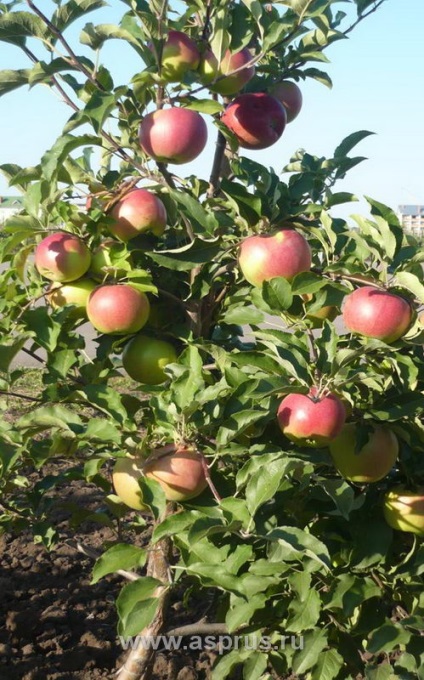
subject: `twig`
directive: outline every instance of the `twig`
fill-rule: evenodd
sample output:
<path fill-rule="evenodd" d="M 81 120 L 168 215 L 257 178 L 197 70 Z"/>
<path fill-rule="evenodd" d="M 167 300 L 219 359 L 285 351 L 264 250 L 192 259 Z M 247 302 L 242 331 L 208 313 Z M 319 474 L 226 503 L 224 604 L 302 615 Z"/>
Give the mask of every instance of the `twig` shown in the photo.
<path fill-rule="evenodd" d="M 226 145 L 226 139 L 220 130 L 218 133 L 214 157 L 207 193 L 207 198 L 212 198 L 217 195 L 219 188 L 221 171 Z"/>
<path fill-rule="evenodd" d="M 223 634 L 228 634 L 228 627 L 223 623 L 206 623 L 201 620 L 196 623 L 171 629 L 165 632 L 163 636 L 170 637 L 196 635 Z"/>
<path fill-rule="evenodd" d="M 43 402 L 43 400 L 42 399 L 23 394 L 4 390 L 0 390 L 0 394 L 6 395 L 7 396 L 11 396 L 30 401 L 35 402 Z"/>
<path fill-rule="evenodd" d="M 202 454 L 200 454 L 201 458 L 202 465 L 204 473 L 207 483 L 210 488 L 213 495 L 217 502 L 220 503 L 222 499 L 217 490 L 210 476 L 209 469 L 207 462 L 205 458 Z"/>

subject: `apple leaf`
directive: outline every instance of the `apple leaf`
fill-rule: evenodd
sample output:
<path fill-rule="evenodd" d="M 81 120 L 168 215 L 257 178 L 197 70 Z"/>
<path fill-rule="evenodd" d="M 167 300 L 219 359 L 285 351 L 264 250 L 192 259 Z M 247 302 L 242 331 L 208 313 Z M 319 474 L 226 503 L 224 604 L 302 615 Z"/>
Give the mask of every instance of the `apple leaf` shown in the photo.
<path fill-rule="evenodd" d="M 411 292 L 418 300 L 422 304 L 424 304 L 424 285 L 420 279 L 416 275 L 406 271 L 401 271 L 396 273 L 395 278 L 395 283 L 400 286 L 405 288 Z"/>
<path fill-rule="evenodd" d="M 303 637 L 303 648 L 295 654 L 293 661 L 293 671 L 298 675 L 302 675 L 315 666 L 319 661 L 322 653 L 328 643 L 326 630 L 321 629 L 305 633 Z"/>
<path fill-rule="evenodd" d="M 119 543 L 106 550 L 96 562 L 93 569 L 93 574 L 91 582 L 93 584 L 97 583 L 101 578 L 108 574 L 115 573 L 120 570 L 128 570 L 144 566 L 147 558 L 147 553 L 145 549 L 136 546 L 123 543 Z"/>

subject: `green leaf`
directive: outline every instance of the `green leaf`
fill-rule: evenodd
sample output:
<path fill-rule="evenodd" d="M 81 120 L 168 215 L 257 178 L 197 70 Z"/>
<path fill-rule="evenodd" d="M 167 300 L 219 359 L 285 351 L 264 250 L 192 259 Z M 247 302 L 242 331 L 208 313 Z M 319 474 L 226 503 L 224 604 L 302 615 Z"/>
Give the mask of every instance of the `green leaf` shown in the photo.
<path fill-rule="evenodd" d="M 16 70 L 0 70 L 0 96 L 12 91 L 28 83 L 29 69 L 20 69 Z"/>
<path fill-rule="evenodd" d="M 220 113 L 224 110 L 223 106 L 220 102 L 210 99 L 198 99 L 193 97 L 192 99 L 183 99 L 182 104 L 185 108 L 197 111 L 204 114 L 213 115 Z"/>
<path fill-rule="evenodd" d="M 257 325 L 263 322 L 265 318 L 263 313 L 253 307 L 243 306 L 235 306 L 229 308 L 220 318 L 220 322 L 227 324 L 244 325 L 248 325 L 252 324 Z"/>
<path fill-rule="evenodd" d="M 62 330 L 61 324 L 53 319 L 49 314 L 47 307 L 39 307 L 35 309 L 26 310 L 22 316 L 28 330 L 33 332 L 37 340 L 38 345 L 50 352 L 52 352 L 56 349 L 59 337 Z"/>
<path fill-rule="evenodd" d="M 416 275 L 409 272 L 404 271 L 396 272 L 395 279 L 395 283 L 400 286 L 405 288 L 411 292 L 418 300 L 422 304 L 424 304 L 424 285 Z"/>
<path fill-rule="evenodd" d="M 51 181 L 57 174 L 69 154 L 76 149 L 82 146 L 102 146 L 102 139 L 93 135 L 86 134 L 78 137 L 69 134 L 60 136 L 51 149 L 45 153 L 41 160 L 44 176 L 47 180 Z"/>
<path fill-rule="evenodd" d="M 16 424 L 18 429 L 47 429 L 54 427 L 65 430 L 70 430 L 72 425 L 80 429 L 82 425 L 80 417 L 74 412 L 60 405 L 53 406 L 43 406 L 20 417 Z"/>
<path fill-rule="evenodd" d="M 91 11 L 98 9 L 107 5 L 107 3 L 103 0 L 78 0 L 76 3 L 75 0 L 69 0 L 65 4 L 61 5 L 54 13 L 51 20 L 58 30 L 62 32 L 72 24 L 72 23 Z"/>
<path fill-rule="evenodd" d="M 120 570 L 130 570 L 136 568 L 143 567 L 147 558 L 147 553 L 145 549 L 132 545 L 121 543 L 111 547 L 103 553 L 101 557 L 97 559 L 93 569 L 93 575 L 91 583 L 95 584 L 103 577 L 108 574 L 117 572 Z"/>
<path fill-rule="evenodd" d="M 119 626 L 119 633 L 122 635 L 137 635 L 153 620 L 159 600 L 157 596 L 158 588 L 164 587 L 160 580 L 146 576 L 128 584 L 123 587 L 116 601 L 116 605 L 120 621 Z"/>
<path fill-rule="evenodd" d="M 134 48 L 139 55 L 143 57 L 147 48 L 143 48 L 141 40 L 137 39 L 136 31 L 124 29 L 112 24 L 101 24 L 96 26 L 92 23 L 87 23 L 81 32 L 80 37 L 81 44 L 90 46 L 94 50 L 100 49 L 107 40 L 114 39 L 125 40 Z"/>
<path fill-rule="evenodd" d="M 17 337 L 12 341 L 8 343 L 0 343 L 0 371 L 7 372 L 9 371 L 10 365 L 16 356 L 24 346 L 28 339 L 28 336 L 20 336 L 22 337 Z"/>
<path fill-rule="evenodd" d="M 342 157 L 347 156 L 350 151 L 359 143 L 364 139 L 369 136 L 375 134 L 375 133 L 365 130 L 361 130 L 353 133 L 347 136 L 336 148 L 334 152 L 334 158 Z"/>
<path fill-rule="evenodd" d="M 253 651 L 244 663 L 243 668 L 243 680 L 260 680 L 260 678 L 263 678 L 263 674 L 267 667 L 267 655 L 258 651 Z"/>
<path fill-rule="evenodd" d="M 253 517 L 259 507 L 274 497 L 280 485 L 288 463 L 286 459 L 281 458 L 270 462 L 264 467 L 256 471 L 249 480 L 246 489 L 246 502 L 248 509 Z"/>
<path fill-rule="evenodd" d="M 393 680 L 394 676 L 392 667 L 390 663 L 383 663 L 379 665 L 367 665 L 365 668 L 365 676 L 366 680 Z"/>
<path fill-rule="evenodd" d="M 403 628 L 401 624 L 388 621 L 386 623 L 376 630 L 372 631 L 367 644 L 367 651 L 373 654 L 378 654 L 384 652 L 392 653 L 399 647 L 408 643 L 412 635 L 412 633 Z"/>
<path fill-rule="evenodd" d="M 277 277 L 263 283 L 262 290 L 263 297 L 268 306 L 276 312 L 280 312 L 286 310 L 291 306 L 293 298 L 292 294 L 291 287 L 287 280 L 281 277 Z"/>
<path fill-rule="evenodd" d="M 349 519 L 349 514 L 354 507 L 355 495 L 353 488 L 345 481 L 341 479 L 340 480 L 332 479 L 320 479 L 319 482 L 320 487 L 329 495 L 335 504 L 340 515 L 346 519 Z"/>
<path fill-rule="evenodd" d="M 121 424 L 125 422 L 127 418 L 127 413 L 125 408 L 122 403 L 121 396 L 117 391 L 104 385 L 87 385 L 83 389 L 78 390 L 77 394 L 81 395 L 87 402 L 95 406 Z"/>
<path fill-rule="evenodd" d="M 217 256 L 221 249 L 221 245 L 215 242 L 212 243 L 203 241 L 199 239 L 195 240 L 181 248 L 175 250 L 159 251 L 147 251 L 145 255 L 158 264 L 174 271 L 188 271 L 199 266 L 199 265 L 211 262 Z"/>
<path fill-rule="evenodd" d="M 307 632 L 303 637 L 303 649 L 295 653 L 292 666 L 295 674 L 300 675 L 313 668 L 319 661 L 322 652 L 327 645 L 327 632 L 324 630 L 315 630 L 312 632 Z"/>
<path fill-rule="evenodd" d="M 0 41 L 9 42 L 18 46 L 25 45 L 27 37 L 32 37 L 42 39 L 49 37 L 49 31 L 42 19 L 32 13 L 24 11 L 6 12 L 0 16 Z"/>
<path fill-rule="evenodd" d="M 317 561 L 325 567 L 330 567 L 330 558 L 327 547 L 319 539 L 303 530 L 290 526 L 284 526 L 273 529 L 266 535 L 266 539 L 270 541 L 276 541 L 286 553 L 285 559 L 292 560 L 302 560 L 305 555 Z"/>
<path fill-rule="evenodd" d="M 166 508 L 166 499 L 164 491 L 160 483 L 154 479 L 149 478 L 145 476 L 141 476 L 138 481 L 141 490 L 141 494 L 143 501 L 151 510 L 156 521 L 164 515 Z"/>
<path fill-rule="evenodd" d="M 318 661 L 312 672 L 311 680 L 332 680 L 337 677 L 341 668 L 343 667 L 344 663 L 343 657 L 334 649 L 326 650 L 321 653 Z"/>
<path fill-rule="evenodd" d="M 172 364 L 168 370 L 170 371 L 174 369 L 171 390 L 173 397 L 173 401 L 183 413 L 187 410 L 187 413 L 198 408 L 195 403 L 195 397 L 197 393 L 204 389 L 205 385 L 202 373 L 203 364 L 201 355 L 197 347 L 191 345 L 185 349 L 183 353 L 179 356 L 178 364 Z"/>
<path fill-rule="evenodd" d="M 121 432 L 111 423 L 106 420 L 97 418 L 90 418 L 83 436 L 84 439 L 89 441 L 110 442 L 118 445 L 121 441 Z"/>
<path fill-rule="evenodd" d="M 289 604 L 288 611 L 289 615 L 285 625 L 285 629 L 293 633 L 298 633 L 313 628 L 317 623 L 319 619 L 322 605 L 320 597 L 316 590 L 310 586 L 310 574 L 300 573 L 290 579 L 291 585 L 296 579 L 299 584 L 295 591 L 296 595 Z M 305 582 L 301 584 L 299 582 L 301 578 Z"/>
<path fill-rule="evenodd" d="M 228 610 L 225 620 L 229 631 L 231 633 L 235 632 L 238 628 L 249 623 L 257 610 L 263 609 L 267 599 L 264 594 L 260 593 L 248 599 L 248 602 L 243 598 L 235 598 L 232 603 L 232 605 Z"/>

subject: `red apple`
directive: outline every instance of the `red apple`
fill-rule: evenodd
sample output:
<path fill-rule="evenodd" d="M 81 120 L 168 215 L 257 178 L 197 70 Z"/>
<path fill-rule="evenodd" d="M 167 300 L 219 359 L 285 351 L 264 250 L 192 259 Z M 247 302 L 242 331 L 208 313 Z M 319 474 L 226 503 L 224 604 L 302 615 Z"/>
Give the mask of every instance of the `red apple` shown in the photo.
<path fill-rule="evenodd" d="M 129 457 L 118 459 L 114 467 L 112 476 L 115 492 L 125 504 L 134 509 L 142 511 L 146 510 L 138 480 L 144 475 L 148 478 L 156 480 L 161 486 L 167 499 L 171 501 L 184 501 L 198 496 L 206 487 L 207 483 L 201 458 L 197 451 L 191 448 L 179 447 L 175 452 L 157 457 L 147 461 L 139 458 Z"/>
<path fill-rule="evenodd" d="M 238 52 L 232 53 L 227 50 L 217 70 L 217 75 L 227 77 L 221 77 L 210 89 L 224 96 L 232 95 L 239 92 L 255 75 L 255 65 L 243 67 L 252 61 L 252 54 L 248 48 L 244 48 Z M 231 73 L 237 71 L 231 75 L 226 75 Z"/>
<path fill-rule="evenodd" d="M 145 189 L 133 189 L 113 206 L 110 214 L 115 221 L 107 226 L 112 234 L 124 242 L 126 242 L 144 232 L 151 231 L 154 235 L 159 236 L 163 233 L 167 220 L 167 215 L 166 210 L 162 202 L 156 195 Z"/>
<path fill-rule="evenodd" d="M 286 113 L 284 108 L 277 99 L 265 93 L 247 93 L 239 96 L 227 106 L 222 116 L 221 120 L 236 136 L 241 147 L 254 150 L 265 149 L 277 142 L 285 129 L 286 121 Z"/>
<path fill-rule="evenodd" d="M 347 328 L 351 331 L 362 335 L 366 337 L 373 338 L 389 343 L 396 341 L 407 331 L 412 321 L 412 309 L 407 300 L 388 291 L 370 286 L 365 286 L 355 290 L 346 297 L 343 310 L 343 320 Z"/>
<path fill-rule="evenodd" d="M 384 516 L 388 525 L 397 530 L 405 532 L 410 532 L 424 537 L 424 488 L 421 488 L 416 491 L 407 490 L 400 485 L 389 490 L 384 496 L 383 507 Z"/>
<path fill-rule="evenodd" d="M 167 82 L 180 82 L 188 70 L 195 70 L 199 67 L 200 54 L 196 44 L 192 39 L 183 32 L 171 30 L 168 34 L 167 38 L 163 46 L 162 54 L 161 73 L 162 78 Z"/>
<path fill-rule="evenodd" d="M 60 308 L 66 305 L 74 305 L 74 310 L 70 313 L 73 318 L 87 317 L 86 308 L 87 303 L 90 293 L 93 291 L 97 284 L 89 278 L 83 278 L 73 282 L 62 284 L 58 282 L 52 284 L 46 297 L 49 304 L 54 308 Z"/>
<path fill-rule="evenodd" d="M 105 284 L 98 287 L 90 294 L 87 305 L 87 315 L 92 324 L 100 333 L 124 335 L 135 333 L 144 326 L 148 318 L 150 305 L 146 295 L 130 285 L 126 284 Z"/>
<path fill-rule="evenodd" d="M 160 109 L 147 115 L 141 123 L 139 131 L 140 144 L 144 152 L 159 162 L 182 164 L 194 160 L 203 150 L 207 141 L 207 128 L 205 122 L 198 112 L 180 107 L 174 107 L 167 109 Z"/>
<path fill-rule="evenodd" d="M 293 229 L 283 229 L 271 235 L 248 236 L 240 245 L 238 262 L 242 272 L 249 283 L 259 287 L 264 281 L 280 276 L 289 280 L 299 273 L 310 270 L 311 264 L 311 250 L 305 238 Z"/>
<path fill-rule="evenodd" d="M 57 232 L 48 236 L 41 241 L 36 248 L 35 253 L 35 265 L 39 273 L 44 277 L 52 281 L 65 282 L 73 281 L 84 275 L 90 266 L 91 254 L 88 248 L 80 238 L 70 233 L 61 232 Z"/>
<path fill-rule="evenodd" d="M 287 123 L 292 122 L 298 115 L 302 107 L 303 100 L 301 91 L 296 83 L 288 81 L 281 81 L 270 88 L 270 94 L 276 98 L 285 108 L 287 116 Z"/>
<path fill-rule="evenodd" d="M 173 345 L 171 343 L 146 335 L 141 334 L 134 336 L 125 347 L 122 356 L 122 362 L 125 370 L 131 378 L 139 382 L 151 385 L 159 384 L 165 381 L 168 377 L 163 369 L 170 363 L 175 362 L 177 358 L 177 354 Z"/>
<path fill-rule="evenodd" d="M 196 497 L 206 488 L 207 484 L 201 457 L 195 450 L 189 448 L 181 447 L 175 451 L 175 453 L 160 457 L 145 465 L 145 473 L 148 478 L 154 479 L 160 483 L 167 499 L 171 501 L 183 501 Z"/>
<path fill-rule="evenodd" d="M 93 251 L 89 273 L 96 281 L 102 281 L 106 278 L 120 278 L 126 275 L 130 265 L 128 265 L 128 269 L 120 265 L 128 262 L 122 251 L 126 248 L 123 244 L 112 239 L 106 239 Z"/>
<path fill-rule="evenodd" d="M 367 443 L 356 453 L 357 435 L 357 428 L 355 424 L 347 423 L 339 436 L 329 444 L 330 452 L 336 467 L 344 478 L 357 483 L 370 483 L 380 480 L 390 472 L 397 458 L 399 451 L 398 441 L 395 435 L 391 430 L 377 425 L 369 437 Z"/>
<path fill-rule="evenodd" d="M 316 397 L 316 391 L 313 387 L 308 395 L 291 393 L 283 399 L 278 409 L 277 416 L 280 429 L 287 438 L 297 443 L 315 446 L 325 446 L 341 432 L 347 415 L 341 399 L 334 394 L 328 393 L 324 396 Z"/>

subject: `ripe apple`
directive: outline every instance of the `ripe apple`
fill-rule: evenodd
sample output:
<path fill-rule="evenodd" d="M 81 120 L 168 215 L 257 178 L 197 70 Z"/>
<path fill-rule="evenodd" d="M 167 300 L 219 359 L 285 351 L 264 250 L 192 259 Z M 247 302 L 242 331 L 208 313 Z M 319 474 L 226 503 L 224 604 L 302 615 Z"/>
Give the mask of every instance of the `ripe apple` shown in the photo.
<path fill-rule="evenodd" d="M 207 141 L 207 128 L 205 122 L 198 112 L 180 107 L 173 107 L 166 109 L 160 109 L 146 115 L 141 123 L 139 131 L 139 141 L 144 152 L 158 162 L 181 164 L 194 160 L 203 150 Z"/>
<path fill-rule="evenodd" d="M 142 233 L 150 231 L 156 236 L 160 236 L 163 232 L 165 228 L 167 220 L 167 215 L 166 210 L 162 202 L 156 195 L 145 189 L 133 189 L 113 206 L 110 215 L 115 221 L 107 226 L 112 234 L 124 242 L 126 242 Z"/>
<path fill-rule="evenodd" d="M 303 100 L 301 91 L 296 83 L 288 81 L 281 81 L 270 88 L 270 94 L 276 98 L 285 108 L 287 116 L 287 123 L 292 122 L 298 115 L 302 107 Z"/>
<path fill-rule="evenodd" d="M 400 296 L 372 286 L 365 286 L 355 290 L 346 297 L 343 310 L 343 320 L 347 328 L 353 332 L 389 343 L 396 341 L 407 331 L 412 321 L 412 309 L 408 301 Z"/>
<path fill-rule="evenodd" d="M 181 31 L 170 30 L 163 46 L 162 54 L 161 77 L 167 82 L 180 82 L 188 70 L 195 70 L 199 67 L 200 54 L 196 44 L 191 38 Z"/>
<path fill-rule="evenodd" d="M 388 525 L 397 530 L 416 534 L 420 536 L 424 536 L 424 487 L 414 491 L 406 490 L 403 486 L 398 486 L 391 489 L 385 494 L 383 502 L 383 508 L 384 516 Z"/>
<path fill-rule="evenodd" d="M 286 112 L 280 101 L 265 93 L 257 92 L 243 94 L 235 98 L 227 107 L 222 115 L 221 120 L 236 136 L 241 147 L 253 150 L 265 149 L 277 142 L 286 127 Z"/>
<path fill-rule="evenodd" d="M 244 48 L 238 52 L 232 54 L 230 50 L 226 51 L 222 60 L 217 70 L 217 76 L 226 76 L 221 78 L 210 88 L 215 92 L 224 96 L 232 95 L 239 92 L 255 75 L 255 66 L 252 65 L 241 68 L 252 61 L 252 54 L 248 48 Z M 213 62 L 210 58 L 210 63 L 213 64 Z M 226 75 L 236 71 L 231 75 Z"/>
<path fill-rule="evenodd" d="M 141 334 L 134 336 L 125 347 L 122 356 L 123 367 L 130 377 L 136 381 L 150 385 L 156 385 L 165 381 L 168 377 L 163 369 L 170 363 L 175 362 L 177 358 L 177 354 L 173 345 L 168 342 L 146 335 Z"/>
<path fill-rule="evenodd" d="M 161 486 L 168 501 L 183 501 L 196 497 L 206 488 L 207 484 L 200 455 L 193 449 L 180 447 L 175 452 L 157 457 L 148 462 L 141 458 L 128 457 L 117 459 L 112 475 L 113 485 L 116 493 L 126 505 L 137 510 L 145 511 L 146 507 L 143 502 L 142 493 L 139 484 L 139 479 L 144 475 L 148 478 L 155 479 Z"/>
<path fill-rule="evenodd" d="M 69 317 L 78 318 L 87 317 L 86 307 L 89 296 L 97 284 L 89 278 L 83 278 L 73 282 L 62 284 L 56 282 L 50 286 L 49 291 L 46 296 L 47 301 L 55 309 L 60 308 L 66 305 L 73 305 L 74 307 Z"/>
<path fill-rule="evenodd" d="M 281 276 L 289 280 L 299 273 L 310 270 L 311 264 L 311 251 L 308 243 L 302 235 L 292 229 L 282 229 L 273 234 L 261 235 L 247 237 L 240 245 L 238 262 L 241 270 L 248 282 L 258 287 L 265 281 L 275 277 Z"/>
<path fill-rule="evenodd" d="M 91 259 L 91 254 L 88 248 L 80 238 L 70 233 L 62 232 L 56 232 L 43 239 L 37 246 L 35 252 L 35 265 L 39 273 L 44 277 L 50 280 L 60 282 L 68 282 L 76 280 L 85 274 L 89 267 Z"/>
<path fill-rule="evenodd" d="M 96 281 L 102 281 L 106 278 L 121 278 L 127 274 L 127 269 L 116 264 L 120 258 L 119 256 L 125 248 L 122 243 L 117 242 L 113 239 L 106 239 L 93 251 L 89 273 Z M 109 269 L 114 271 L 106 271 Z M 122 254 L 122 259 L 125 259 Z"/>
<path fill-rule="evenodd" d="M 356 425 L 352 423 L 347 423 L 337 438 L 330 443 L 329 448 L 335 466 L 344 478 L 357 483 L 370 483 L 380 480 L 388 474 L 394 465 L 398 455 L 399 447 L 395 434 L 388 428 L 381 426 L 375 426 L 374 430 L 369 437 L 367 442 L 358 453 L 356 453 L 357 431 Z"/>
<path fill-rule="evenodd" d="M 160 457 L 147 464 L 145 468 L 145 473 L 148 478 L 154 479 L 160 483 L 168 501 L 183 501 L 196 497 L 206 488 L 207 484 L 201 457 L 195 450 L 189 448 L 181 447 L 172 454 Z"/>
<path fill-rule="evenodd" d="M 112 473 L 112 480 L 114 489 L 117 496 L 130 508 L 144 512 L 150 512 L 149 508 L 143 503 L 142 492 L 138 480 L 143 476 L 143 470 L 144 460 L 133 457 L 124 457 L 118 459 L 115 464 Z"/>
<path fill-rule="evenodd" d="M 339 434 L 343 427 L 346 417 L 345 408 L 340 398 L 330 392 L 318 398 L 316 389 L 312 388 L 308 395 L 292 393 L 283 398 L 278 409 L 277 416 L 280 429 L 287 438 L 297 443 L 310 445 L 318 447 L 326 445 Z"/>
<path fill-rule="evenodd" d="M 148 318 L 150 306 L 146 295 L 128 284 L 105 284 L 99 286 L 90 294 L 87 305 L 87 315 L 92 324 L 100 333 L 125 335 L 138 332 L 145 324 Z"/>

